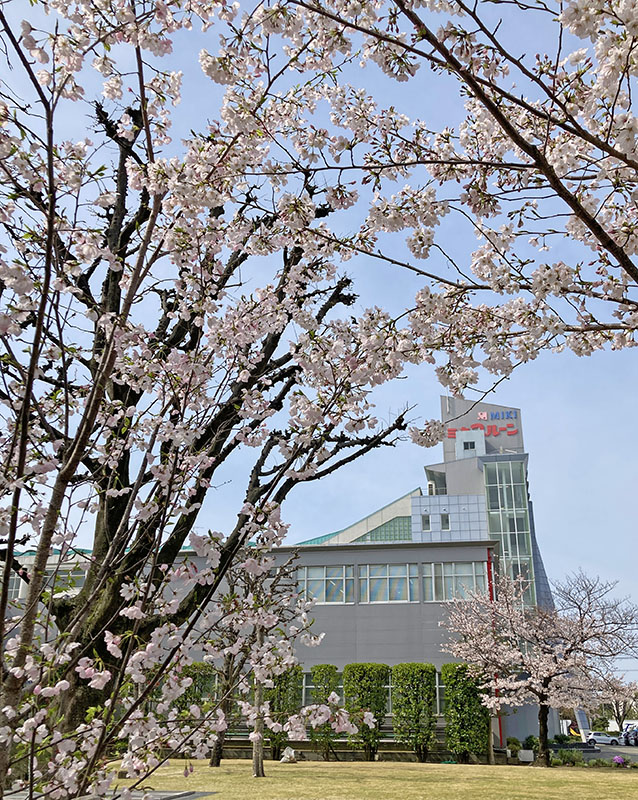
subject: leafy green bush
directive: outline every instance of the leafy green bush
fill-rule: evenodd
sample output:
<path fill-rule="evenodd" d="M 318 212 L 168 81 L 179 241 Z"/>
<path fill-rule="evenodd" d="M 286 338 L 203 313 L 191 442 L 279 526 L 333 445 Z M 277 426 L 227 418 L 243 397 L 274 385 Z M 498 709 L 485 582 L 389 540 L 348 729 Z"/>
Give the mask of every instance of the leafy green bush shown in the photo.
<path fill-rule="evenodd" d="M 173 706 L 182 711 L 187 711 L 192 704 L 199 705 L 205 708 L 207 703 L 214 700 L 217 670 L 213 665 L 205 662 L 197 662 L 185 667 L 182 672 L 182 677 L 188 677 L 192 679 L 192 683 L 180 697 L 173 701 Z"/>
<path fill-rule="evenodd" d="M 392 707 L 394 735 L 397 741 L 410 746 L 417 756 L 419 762 L 426 762 L 429 747 L 433 744 L 436 718 L 434 707 L 436 698 L 436 669 L 432 664 L 420 663 L 404 663 L 396 665 L 392 668 Z"/>
<path fill-rule="evenodd" d="M 611 759 L 596 758 L 594 759 L 590 759 L 587 763 L 589 767 L 599 768 L 604 767 L 610 768 L 614 765 Z"/>
<path fill-rule="evenodd" d="M 557 754 L 563 764 L 575 766 L 584 764 L 583 753 L 579 750 L 564 749 L 560 749 Z"/>
<path fill-rule="evenodd" d="M 490 721 L 489 712 L 482 703 L 479 682 L 470 672 L 466 664 L 453 663 L 443 665 L 441 672 L 442 681 L 445 686 L 446 745 L 460 763 L 468 763 L 470 753 L 487 753 L 490 731 Z"/>
<path fill-rule="evenodd" d="M 273 687 L 264 689 L 264 700 L 270 703 L 270 717 L 275 721 L 284 724 L 290 716 L 299 712 L 303 702 L 303 671 L 301 665 L 296 665 L 273 679 Z M 275 732 L 270 730 L 266 733 L 270 741 L 273 760 L 279 760 L 281 756 L 281 751 L 288 741 L 288 735 L 286 731 Z"/>
<path fill-rule="evenodd" d="M 539 746 L 539 738 L 533 735 L 528 735 L 523 743 L 523 749 L 531 750 L 538 754 Z"/>
<path fill-rule="evenodd" d="M 555 735 L 554 740 L 557 744 L 566 744 L 570 742 L 571 738 L 568 734 L 562 734 L 560 733 Z"/>
<path fill-rule="evenodd" d="M 508 737 L 506 743 L 507 747 L 511 752 L 512 756 L 516 757 L 519 751 L 522 747 L 520 740 L 516 737 Z"/>
<path fill-rule="evenodd" d="M 319 704 L 326 704 L 330 695 L 338 692 L 339 680 L 339 674 L 336 666 L 329 664 L 321 664 L 311 667 L 310 671 L 313 688 L 312 693 L 313 702 Z M 325 723 L 314 728 L 310 727 L 310 739 L 321 753 L 324 760 L 329 762 L 330 752 L 333 747 L 333 742 L 340 736 L 329 723 Z"/>
<path fill-rule="evenodd" d="M 356 663 L 345 665 L 343 673 L 343 686 L 346 710 L 358 716 L 365 710 L 372 712 L 376 720 L 373 729 L 363 724 L 359 725 L 359 732 L 350 738 L 354 743 L 362 745 L 365 753 L 366 760 L 373 761 L 376 755 L 380 738 L 380 729 L 386 713 L 388 694 L 388 684 L 390 676 L 390 669 L 388 665 L 375 663 Z"/>

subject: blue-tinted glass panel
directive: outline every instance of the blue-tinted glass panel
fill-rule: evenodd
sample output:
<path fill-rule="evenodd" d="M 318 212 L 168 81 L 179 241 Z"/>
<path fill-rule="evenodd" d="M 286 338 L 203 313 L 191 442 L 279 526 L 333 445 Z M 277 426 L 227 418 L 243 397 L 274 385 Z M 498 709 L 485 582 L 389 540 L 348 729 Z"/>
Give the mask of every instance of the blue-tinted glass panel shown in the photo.
<path fill-rule="evenodd" d="M 386 579 L 378 578 L 370 578 L 369 582 L 370 586 L 369 588 L 370 602 L 388 602 L 388 584 Z"/>
<path fill-rule="evenodd" d="M 389 601 L 408 601 L 408 593 L 407 580 L 404 576 L 403 578 L 389 578 Z"/>
<path fill-rule="evenodd" d="M 345 586 L 345 593 L 346 591 L 345 601 L 348 603 L 354 603 L 354 579 L 346 579 Z"/>
<path fill-rule="evenodd" d="M 343 584 L 342 580 L 335 581 L 337 580 L 328 579 L 326 582 L 325 597 L 325 602 L 332 603 L 338 603 L 343 602 Z"/>

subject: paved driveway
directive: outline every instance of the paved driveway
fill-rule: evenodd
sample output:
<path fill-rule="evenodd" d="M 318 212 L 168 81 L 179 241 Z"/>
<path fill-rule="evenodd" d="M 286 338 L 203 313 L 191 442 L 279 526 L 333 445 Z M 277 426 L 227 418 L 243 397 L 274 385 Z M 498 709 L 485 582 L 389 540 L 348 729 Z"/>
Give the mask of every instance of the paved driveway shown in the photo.
<path fill-rule="evenodd" d="M 583 751 L 584 759 L 589 760 L 593 758 L 599 758 L 610 759 L 617 755 L 619 755 L 634 762 L 638 762 L 638 747 L 632 746 L 616 746 L 600 744 L 596 747 L 600 752 Z"/>

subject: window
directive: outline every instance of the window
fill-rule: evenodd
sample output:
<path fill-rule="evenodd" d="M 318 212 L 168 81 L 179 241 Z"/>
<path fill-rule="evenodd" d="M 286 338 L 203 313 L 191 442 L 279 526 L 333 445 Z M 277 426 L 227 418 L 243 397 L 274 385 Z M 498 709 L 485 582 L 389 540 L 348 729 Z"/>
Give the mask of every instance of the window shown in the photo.
<path fill-rule="evenodd" d="M 474 441 L 467 441 L 463 442 L 463 447 L 464 451 L 468 451 L 475 450 L 476 446 Z"/>
<path fill-rule="evenodd" d="M 63 594 L 77 594 L 84 583 L 86 578 L 86 573 L 80 566 L 66 564 L 45 569 L 45 578 L 44 587 L 46 591 L 53 591 L 54 595 Z"/>
<path fill-rule="evenodd" d="M 297 571 L 297 581 L 298 591 L 309 599 L 314 599 L 319 603 L 354 603 L 354 566 L 318 566 L 316 567 L 300 567 Z"/>
<path fill-rule="evenodd" d="M 360 565 L 359 570 L 359 603 L 388 602 L 418 602 L 417 586 L 418 580 L 418 564 L 383 564 L 381 565 Z"/>
<path fill-rule="evenodd" d="M 449 562 L 447 563 L 431 563 L 423 565 L 424 573 L 424 602 L 439 602 L 466 597 L 468 591 L 485 592 L 487 588 L 487 562 Z"/>
<path fill-rule="evenodd" d="M 449 531 L 450 529 L 450 521 L 449 514 L 447 513 L 442 513 L 441 516 L 441 530 L 445 531 Z"/>
<path fill-rule="evenodd" d="M 8 597 L 9 601 L 14 601 L 19 598 L 20 590 L 20 586 L 22 582 L 22 578 L 14 571 L 12 570 L 9 576 L 9 580 Z M 4 565 L 3 561 L 2 563 L 3 567 Z"/>
<path fill-rule="evenodd" d="M 442 682 L 440 672 L 436 671 L 436 711 L 437 716 L 443 716 L 445 709 L 445 686 Z"/>
<path fill-rule="evenodd" d="M 422 530 L 425 531 L 429 531 L 431 530 L 430 523 L 430 515 L 427 513 L 425 513 L 421 515 L 421 522 Z"/>

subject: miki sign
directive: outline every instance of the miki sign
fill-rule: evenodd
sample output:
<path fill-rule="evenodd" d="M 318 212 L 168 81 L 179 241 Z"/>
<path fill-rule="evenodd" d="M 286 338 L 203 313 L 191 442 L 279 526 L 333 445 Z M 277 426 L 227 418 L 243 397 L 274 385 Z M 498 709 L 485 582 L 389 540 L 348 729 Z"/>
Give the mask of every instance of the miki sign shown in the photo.
<path fill-rule="evenodd" d="M 517 410 L 513 409 L 505 410 L 495 412 L 479 411 L 477 414 L 477 419 L 486 421 L 488 420 L 513 420 L 517 419 Z"/>

